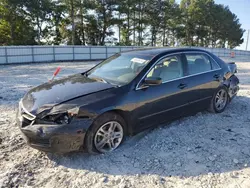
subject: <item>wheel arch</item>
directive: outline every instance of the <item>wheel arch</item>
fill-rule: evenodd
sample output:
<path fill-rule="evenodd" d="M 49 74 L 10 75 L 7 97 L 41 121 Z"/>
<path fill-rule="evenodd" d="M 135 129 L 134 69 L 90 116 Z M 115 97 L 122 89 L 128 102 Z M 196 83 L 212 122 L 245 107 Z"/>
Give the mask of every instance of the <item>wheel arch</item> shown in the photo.
<path fill-rule="evenodd" d="M 227 91 L 230 87 L 230 83 L 228 81 L 224 81 L 220 86 L 220 87 L 224 87 L 223 86 L 227 88 Z"/>
<path fill-rule="evenodd" d="M 104 113 L 102 114 L 109 113 L 113 113 L 117 114 L 122 117 L 126 124 L 126 134 L 128 135 L 132 135 L 133 133 L 133 128 L 131 120 L 129 117 L 129 116 L 128 112 L 123 111 L 123 110 L 118 109 L 115 109 L 107 111 Z"/>
<path fill-rule="evenodd" d="M 100 117 L 105 116 L 105 114 L 113 113 L 118 115 L 124 120 L 126 125 L 125 124 L 126 134 L 129 135 L 133 135 L 135 131 L 134 132 L 133 124 L 133 120 L 131 118 L 130 112 L 125 111 L 121 109 L 109 108 L 105 108 L 107 109 L 102 109 L 101 111 L 95 112 L 95 116 L 92 118 L 92 122 L 90 126 L 88 128 L 89 131 L 93 125 Z"/>
<path fill-rule="evenodd" d="M 217 89 L 215 93 L 221 89 L 224 88 L 226 91 L 229 97 L 230 97 L 229 94 L 230 83 L 223 82 Z"/>

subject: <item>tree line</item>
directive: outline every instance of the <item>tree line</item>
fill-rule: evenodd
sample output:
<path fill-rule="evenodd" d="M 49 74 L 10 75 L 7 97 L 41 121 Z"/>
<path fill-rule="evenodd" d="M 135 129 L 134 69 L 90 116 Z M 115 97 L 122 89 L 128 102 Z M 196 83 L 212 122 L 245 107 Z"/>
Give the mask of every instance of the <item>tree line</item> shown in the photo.
<path fill-rule="evenodd" d="M 194 46 L 228 48 L 233 48 L 243 43 L 243 36 L 244 32 L 236 15 L 230 11 L 229 7 L 215 3 L 214 0 L 182 0 L 179 5 L 175 0 L 0 0 L 0 45 L 37 45 L 52 44 L 57 45 L 61 44 L 76 45 L 124 45 L 128 46 L 132 45 L 141 46 Z"/>

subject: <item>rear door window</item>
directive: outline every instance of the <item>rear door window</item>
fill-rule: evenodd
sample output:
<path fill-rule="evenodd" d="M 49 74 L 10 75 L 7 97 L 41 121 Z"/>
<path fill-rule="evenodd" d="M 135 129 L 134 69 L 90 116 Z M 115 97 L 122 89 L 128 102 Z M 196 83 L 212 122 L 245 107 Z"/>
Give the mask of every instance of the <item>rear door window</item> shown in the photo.
<path fill-rule="evenodd" d="M 193 53 L 189 53 L 191 54 L 185 54 L 187 61 L 188 74 L 190 75 L 199 74 L 205 72 L 206 72 L 220 68 L 218 64 L 214 61 L 213 61 L 205 54 Z"/>

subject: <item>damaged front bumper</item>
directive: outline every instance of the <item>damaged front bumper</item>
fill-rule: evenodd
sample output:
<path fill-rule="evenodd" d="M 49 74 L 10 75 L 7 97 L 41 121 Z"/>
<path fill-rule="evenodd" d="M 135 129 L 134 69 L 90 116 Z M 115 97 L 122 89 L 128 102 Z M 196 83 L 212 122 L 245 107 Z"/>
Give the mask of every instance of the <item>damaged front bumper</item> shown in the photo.
<path fill-rule="evenodd" d="M 41 123 L 37 120 L 31 120 L 27 119 L 27 115 L 20 113 L 20 107 L 17 116 L 17 124 L 23 134 L 27 144 L 36 149 L 41 150 L 46 152 L 65 153 L 75 151 L 83 150 L 84 138 L 87 130 L 92 123 L 92 119 L 76 119 L 72 120 L 70 124 L 47 124 Z"/>

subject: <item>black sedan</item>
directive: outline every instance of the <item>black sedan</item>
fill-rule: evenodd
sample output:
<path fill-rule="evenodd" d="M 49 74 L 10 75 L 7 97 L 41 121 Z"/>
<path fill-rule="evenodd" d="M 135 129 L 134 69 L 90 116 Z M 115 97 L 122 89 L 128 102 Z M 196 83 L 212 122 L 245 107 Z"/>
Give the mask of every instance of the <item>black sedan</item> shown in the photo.
<path fill-rule="evenodd" d="M 228 64 L 209 52 L 197 49 L 180 49 L 150 48 L 126 52 L 114 55 L 86 72 L 43 84 L 30 90 L 20 102 L 17 117 L 17 123 L 30 146 L 43 151 L 63 153 L 73 151 L 83 150 L 94 153 L 104 153 L 112 151 L 120 145 L 126 135 L 133 135 L 146 129 L 174 119 L 192 114 L 196 112 L 208 109 L 211 113 L 222 113 L 228 104 L 232 100 L 239 90 L 239 80 L 235 75 L 236 69 L 234 63 Z"/>

